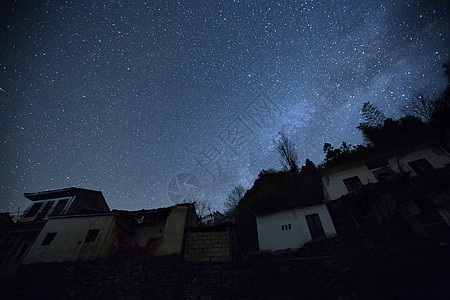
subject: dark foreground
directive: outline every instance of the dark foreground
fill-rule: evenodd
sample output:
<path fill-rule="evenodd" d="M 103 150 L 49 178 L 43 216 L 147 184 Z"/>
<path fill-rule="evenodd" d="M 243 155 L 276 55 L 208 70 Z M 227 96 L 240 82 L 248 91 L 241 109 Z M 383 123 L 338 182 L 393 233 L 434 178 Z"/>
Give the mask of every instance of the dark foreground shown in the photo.
<path fill-rule="evenodd" d="M 247 255 L 244 261 L 228 264 L 197 264 L 182 262 L 179 256 L 161 257 L 117 258 L 84 262 L 70 262 L 30 265 L 21 267 L 15 278 L 1 281 L 2 299 L 450 299 L 450 252 L 448 246 L 435 244 L 430 241 L 408 242 L 401 245 L 378 245 L 345 239 L 337 238 L 309 245 L 298 251 L 274 254 L 268 253 L 258 253 Z"/>

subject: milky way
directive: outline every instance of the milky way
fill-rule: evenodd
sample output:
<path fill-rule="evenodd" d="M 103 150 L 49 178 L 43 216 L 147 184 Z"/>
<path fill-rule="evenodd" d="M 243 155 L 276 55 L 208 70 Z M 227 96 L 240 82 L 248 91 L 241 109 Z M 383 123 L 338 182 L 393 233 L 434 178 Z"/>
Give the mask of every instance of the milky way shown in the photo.
<path fill-rule="evenodd" d="M 0 89 L 0 171 L 0 209 L 12 212 L 29 205 L 22 193 L 75 186 L 102 191 L 111 208 L 131 210 L 167 206 L 180 201 L 207 201 L 219 210 L 231 187 L 241 184 L 248 189 L 262 169 L 282 168 L 274 144 L 279 131 L 285 132 L 296 144 L 301 162 L 308 157 L 318 164 L 323 158 L 322 147 L 325 141 L 337 146 L 343 141 L 358 144 L 363 142 L 360 134 L 355 128 L 361 120 L 359 111 L 366 100 L 374 103 L 389 117 L 400 117 L 406 100 L 419 91 L 437 95 L 447 84 L 441 65 L 449 59 L 449 10 L 444 1 L 430 4 L 426 1 L 313 1 L 293 2 L 197 1 L 193 2 L 151 1 L 110 1 L 106 3 L 79 1 L 40 1 L 23 3 L 7 1 L 1 4 L 0 60 L 1 66 Z"/>

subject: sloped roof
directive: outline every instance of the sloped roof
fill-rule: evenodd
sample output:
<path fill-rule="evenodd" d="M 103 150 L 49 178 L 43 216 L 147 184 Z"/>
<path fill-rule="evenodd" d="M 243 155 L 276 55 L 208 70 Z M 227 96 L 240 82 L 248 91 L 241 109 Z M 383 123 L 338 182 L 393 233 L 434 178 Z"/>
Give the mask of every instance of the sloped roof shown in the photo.
<path fill-rule="evenodd" d="M 428 139 L 430 140 L 421 141 L 411 144 L 404 145 L 400 148 L 379 149 L 375 148 L 365 148 L 364 152 L 360 153 L 356 152 L 342 159 L 335 159 L 337 160 L 328 164 L 324 164 L 320 170 L 321 175 L 326 175 L 351 168 L 360 165 L 368 164 L 398 156 L 400 152 L 401 153 L 406 153 L 430 147 L 435 145 L 439 145 L 442 140 L 441 138 Z"/>
<path fill-rule="evenodd" d="M 32 193 L 24 193 L 24 197 L 25 197 L 32 201 L 35 201 L 51 199 L 66 197 L 75 196 L 80 194 L 80 192 L 97 193 L 102 193 L 99 191 L 91 190 L 80 188 L 72 187 L 68 187 L 70 188 L 65 188 L 61 189 L 44 191 L 40 192 Z"/>

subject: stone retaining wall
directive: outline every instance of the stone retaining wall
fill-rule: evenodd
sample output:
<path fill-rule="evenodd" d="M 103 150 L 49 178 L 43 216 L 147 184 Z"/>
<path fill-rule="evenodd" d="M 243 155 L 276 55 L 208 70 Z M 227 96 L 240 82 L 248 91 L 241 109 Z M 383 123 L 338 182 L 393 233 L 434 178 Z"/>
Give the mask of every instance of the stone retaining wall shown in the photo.
<path fill-rule="evenodd" d="M 236 263 L 194 263 L 185 261 L 179 256 L 151 257 L 118 257 L 100 260 L 26 265 L 20 266 L 15 278 L 0 281 L 1 299 L 68 299 L 122 299 L 259 299 L 449 299 L 450 264 L 447 246 L 427 247 L 410 245 L 404 248 L 366 248 L 347 240 L 335 239 L 309 245 L 293 253 L 273 255 L 269 253 L 260 253 L 249 256 L 243 261 Z"/>
<path fill-rule="evenodd" d="M 232 256 L 230 236 L 229 230 L 209 231 L 197 231 L 197 232 L 188 230 L 186 238 L 184 257 L 186 261 L 197 262 L 228 262 L 232 261 Z"/>

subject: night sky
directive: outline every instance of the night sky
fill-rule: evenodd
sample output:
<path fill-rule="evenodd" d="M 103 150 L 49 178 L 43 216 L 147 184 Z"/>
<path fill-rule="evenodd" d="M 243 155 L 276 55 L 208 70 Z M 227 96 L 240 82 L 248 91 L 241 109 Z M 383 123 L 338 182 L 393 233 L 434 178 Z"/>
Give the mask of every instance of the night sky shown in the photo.
<path fill-rule="evenodd" d="M 13 212 L 30 204 L 23 193 L 75 186 L 102 191 L 111 208 L 132 210 L 169 206 L 184 200 L 207 201 L 219 210 L 232 187 L 240 184 L 249 189 L 262 169 L 282 169 L 275 143 L 279 131 L 283 131 L 296 143 L 301 165 L 307 157 L 319 164 L 323 158 L 322 146 L 326 141 L 337 147 L 343 140 L 357 145 L 363 142 L 361 134 L 355 128 L 361 120 L 360 111 L 365 101 L 373 102 L 389 117 L 402 117 L 401 108 L 412 94 L 425 91 L 431 95 L 438 95 L 447 84 L 441 64 L 449 60 L 449 8 L 445 1 L 298 1 L 292 2 L 254 1 L 104 1 L 3 1 L 0 5 L 0 185 L 0 210 Z"/>

